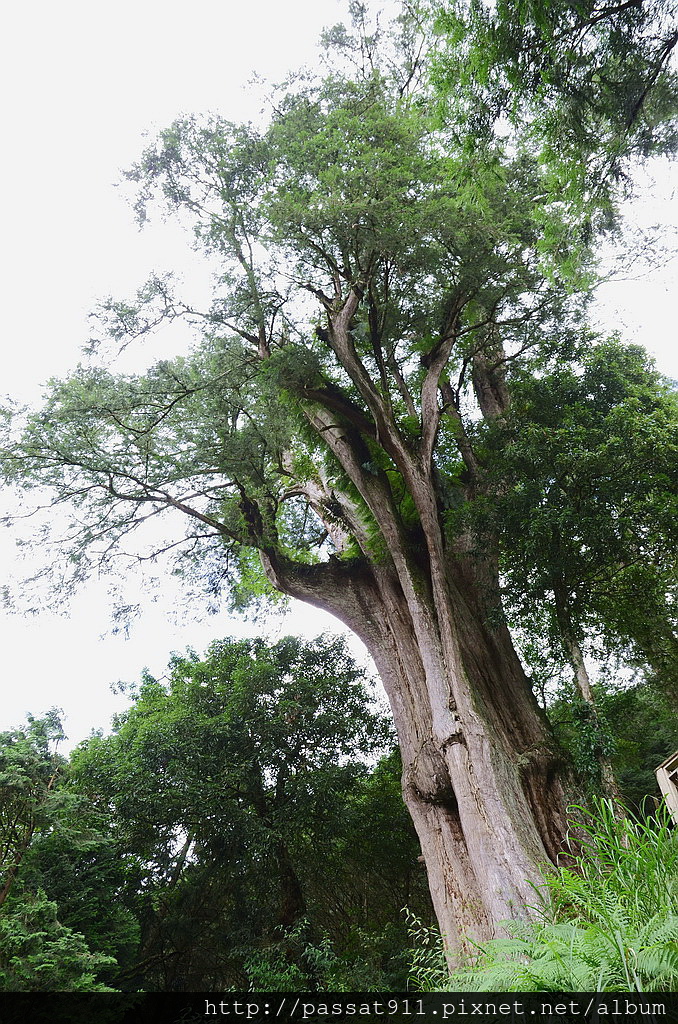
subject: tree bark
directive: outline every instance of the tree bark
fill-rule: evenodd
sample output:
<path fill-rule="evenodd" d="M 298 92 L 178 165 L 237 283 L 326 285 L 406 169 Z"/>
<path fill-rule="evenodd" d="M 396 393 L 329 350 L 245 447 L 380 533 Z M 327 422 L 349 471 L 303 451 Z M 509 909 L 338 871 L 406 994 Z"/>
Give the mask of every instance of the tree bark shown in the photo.
<path fill-rule="evenodd" d="M 451 951 L 459 941 L 481 941 L 503 934 L 502 921 L 528 917 L 544 867 L 560 853 L 567 826 L 562 761 L 549 727 L 532 692 L 500 612 L 495 542 L 480 556 L 469 538 L 446 535 L 435 461 L 437 435 L 444 409 L 439 388 L 456 339 L 458 309 L 453 304 L 440 336 L 422 359 L 419 433 L 415 442 L 402 433 L 384 385 L 377 387 L 357 353 L 351 326 L 363 294 L 356 285 L 341 304 L 325 300 L 328 328 L 319 334 L 350 378 L 363 406 L 335 387 L 303 388 L 299 399 L 306 418 L 358 494 L 354 499 L 344 484 L 333 490 L 320 475 L 317 481 L 363 555 L 354 558 L 331 556 L 327 562 L 305 566 L 283 557 L 273 527 L 257 542 L 266 574 L 277 589 L 332 612 L 364 641 L 376 664 L 391 705 L 403 760 L 403 794 L 420 840 L 437 919 Z M 473 383 L 483 415 L 493 420 L 502 415 L 508 401 L 499 358 L 485 362 L 475 354 Z M 417 513 L 405 523 L 388 474 L 371 455 L 374 445 L 397 474 Z M 313 495 L 316 509 L 323 499 Z"/>
<path fill-rule="evenodd" d="M 558 856 L 566 830 L 565 796 L 560 776 L 563 765 L 547 722 L 534 697 L 503 623 L 492 627 L 473 606 L 468 575 L 450 573 L 440 588 L 450 593 L 450 609 L 435 608 L 431 593 L 420 593 L 415 617 L 392 565 L 350 565 L 333 558 L 326 566 L 293 566 L 269 551 L 261 559 L 273 583 L 293 596 L 330 611 L 362 639 L 374 659 L 392 708 L 403 760 L 403 794 L 421 843 L 437 920 L 450 950 L 467 939 L 481 941 L 503 934 L 502 921 L 529 917 L 535 894 L 531 884 L 539 884 L 542 870 Z M 415 624 L 415 618 L 430 625 L 427 633 Z"/>
<path fill-rule="evenodd" d="M 302 918 L 305 912 L 305 902 L 302 887 L 286 846 L 283 842 L 278 842 L 275 851 L 280 890 L 280 905 L 277 925 L 286 932 L 290 929 Z"/>

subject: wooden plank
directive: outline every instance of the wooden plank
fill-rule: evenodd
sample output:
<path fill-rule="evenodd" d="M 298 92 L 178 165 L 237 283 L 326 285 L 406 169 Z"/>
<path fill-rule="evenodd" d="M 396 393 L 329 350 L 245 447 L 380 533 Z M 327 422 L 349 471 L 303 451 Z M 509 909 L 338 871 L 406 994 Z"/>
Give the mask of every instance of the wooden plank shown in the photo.
<path fill-rule="evenodd" d="M 656 770 L 656 777 L 667 806 L 676 825 L 678 825 L 678 752 L 676 752 L 660 765 Z"/>

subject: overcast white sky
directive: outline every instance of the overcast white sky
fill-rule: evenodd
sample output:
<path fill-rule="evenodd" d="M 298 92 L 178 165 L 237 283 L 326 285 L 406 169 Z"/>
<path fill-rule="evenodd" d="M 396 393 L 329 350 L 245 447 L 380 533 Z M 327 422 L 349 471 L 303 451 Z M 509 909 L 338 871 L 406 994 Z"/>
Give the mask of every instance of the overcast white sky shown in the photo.
<path fill-rule="evenodd" d="M 216 111 L 235 121 L 257 117 L 262 93 L 245 85 L 255 71 L 274 81 L 301 64 L 313 61 L 315 44 L 322 28 L 345 18 L 340 0 L 194 0 L 191 4 L 154 0 L 118 0 L 114 3 L 36 1 L 5 6 L 1 27 L 0 92 L 3 98 L 3 157 L 0 163 L 2 246 L 1 297 L 3 352 L 0 392 L 35 401 L 46 378 L 72 368 L 87 334 L 87 315 L 101 296 L 131 294 L 153 268 L 168 269 L 177 239 L 173 229 L 139 234 L 116 182 L 142 149 L 142 133 L 163 127 L 181 113 Z M 101 637 L 109 627 L 107 587 L 95 584 L 61 617 L 47 613 L 25 620 L 0 612 L 3 677 L 0 687 L 0 729 L 19 723 L 28 711 L 38 715 L 54 704 L 66 711 L 66 728 L 73 742 L 88 734 L 91 728 L 108 726 L 110 715 L 125 703 L 108 688 L 117 679 L 136 680 L 144 666 L 161 675 L 170 652 L 190 645 L 202 652 L 211 639 L 243 632 L 244 626 L 223 614 L 194 622 L 174 618 L 175 596 L 165 587 L 161 600 L 149 606 L 129 637 Z M 601 315 L 607 324 L 646 344 L 658 357 L 662 370 L 678 378 L 675 315 L 670 293 L 675 284 L 675 265 L 650 278 L 623 281 L 607 289 Z M 642 224 L 677 222 L 668 173 L 660 168 L 660 185 L 636 213 Z M 305 607 L 284 623 L 269 626 L 277 633 L 301 630 L 311 635 L 337 624 Z M 14 548 L 8 535 L 0 536 L 0 559 L 7 572 L 13 571 Z"/>

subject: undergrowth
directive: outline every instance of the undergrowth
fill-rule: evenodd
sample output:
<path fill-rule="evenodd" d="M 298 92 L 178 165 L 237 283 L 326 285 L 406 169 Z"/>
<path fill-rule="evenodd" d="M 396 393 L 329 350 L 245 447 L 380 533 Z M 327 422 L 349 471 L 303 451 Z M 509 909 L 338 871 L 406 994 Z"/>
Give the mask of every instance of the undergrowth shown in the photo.
<path fill-rule="evenodd" d="M 475 952 L 449 973 L 440 934 L 416 921 L 410 921 L 414 947 L 411 956 L 410 984 L 422 991 L 664 991 L 678 989 L 678 836 L 665 809 L 643 822 L 617 817 L 612 801 L 599 801 L 593 813 L 573 807 L 576 814 L 577 852 L 569 856 L 569 864 L 550 873 L 535 893 L 535 921 L 505 923 L 506 936 L 476 946 Z"/>

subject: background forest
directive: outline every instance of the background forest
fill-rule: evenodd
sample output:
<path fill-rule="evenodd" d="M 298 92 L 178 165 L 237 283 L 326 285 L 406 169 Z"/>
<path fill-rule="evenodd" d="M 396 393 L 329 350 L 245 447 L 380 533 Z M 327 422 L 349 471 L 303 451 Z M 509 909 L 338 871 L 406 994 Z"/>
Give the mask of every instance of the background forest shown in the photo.
<path fill-rule="evenodd" d="M 374 689 L 347 653 L 343 640 L 324 637 L 308 644 L 291 637 L 271 645 L 259 640 L 215 642 L 206 658 L 174 656 L 162 682 L 147 676 L 130 690 L 131 705 L 108 736 L 94 735 L 65 758 L 57 750 L 63 735 L 57 712 L 0 735 L 0 878 L 0 986 L 3 991 L 206 991 L 226 989 L 276 991 L 393 991 L 446 986 L 419 844 L 400 792 L 401 763 L 388 720 L 376 702 Z M 678 745 L 677 717 L 667 700 L 645 683 L 618 688 L 599 686 L 600 719 L 623 801 L 643 819 L 656 805 L 655 766 Z M 593 799 L 600 786 L 590 725 L 564 697 L 551 705 L 553 720 Z M 660 902 L 671 908 L 678 879 L 678 850 L 669 833 L 660 849 L 652 918 Z M 646 841 L 632 849 L 639 877 L 623 881 L 641 891 L 653 869 Z M 486 986 L 500 990 L 508 981 L 498 974 Z"/>
<path fill-rule="evenodd" d="M 678 747 L 678 635 L 676 617 L 678 397 L 641 347 L 594 332 L 587 322 L 603 244 L 635 257 L 620 214 L 638 162 L 676 150 L 676 18 L 666 2 L 469 3 L 405 5 L 384 25 L 359 2 L 349 4 L 352 23 L 324 33 L 322 72 L 297 75 L 273 93 L 266 125 L 232 124 L 220 116 L 182 118 L 160 133 L 126 175 L 140 225 L 164 215 L 185 226 L 215 283 L 211 305 L 197 309 L 170 274 L 155 273 L 131 300 L 105 299 L 93 318 L 96 331 L 72 375 L 51 381 L 38 410 L 6 403 L 0 457 L 5 483 L 22 495 L 44 563 L 37 577 L 61 601 L 98 572 L 114 572 L 121 558 L 157 563 L 185 584 L 186 601 L 227 602 L 235 613 L 293 597 L 330 612 L 365 643 L 384 685 L 390 714 L 341 639 L 217 640 L 204 657 L 175 654 L 163 679 L 143 676 L 108 735 L 94 734 L 63 758 L 58 710 L 0 735 L 0 989 L 138 991 L 462 988 L 668 988 L 678 979 L 678 853 L 675 834 L 657 800 L 654 767 Z M 195 334 L 191 350 L 131 374 L 114 365 L 130 346 L 181 321 Z"/>
<path fill-rule="evenodd" d="M 131 709 L 118 718 L 110 735 L 94 735 L 65 757 L 58 752 L 63 736 L 57 711 L 0 735 L 0 991 L 243 991 L 397 991 L 448 987 L 417 837 L 401 796 L 401 766 L 391 727 L 365 674 L 351 659 L 342 640 L 323 637 L 314 642 L 220 641 L 203 658 L 174 656 L 162 682 L 147 676 L 130 689 Z M 673 907 L 678 883 L 678 849 L 669 829 L 651 831 L 658 794 L 653 768 L 678 746 L 678 721 L 667 699 L 645 682 L 633 685 L 597 687 L 599 722 L 624 803 L 648 826 L 646 836 L 635 834 L 619 885 L 625 902 L 632 887 L 645 923 Z M 589 720 L 564 696 L 553 701 L 549 711 L 590 800 L 600 793 L 596 742 Z M 591 915 L 593 899 L 584 882 L 601 891 L 599 848 L 583 874 L 580 912 Z M 516 976 L 494 965 L 482 988 L 516 987 Z M 575 966 L 605 963 L 604 955 L 569 951 Z M 559 973 L 550 982 L 556 991 L 576 986 L 576 974 Z M 613 815 L 607 858 L 624 837 Z M 544 987 L 544 977 L 527 976 L 527 990 Z M 501 950 L 499 964 L 514 964 L 516 951 Z M 593 824 L 594 842 L 605 836 L 605 821 Z M 623 937 L 630 945 L 638 936 L 622 922 Z M 596 987 L 597 978 L 585 974 L 583 987 Z M 473 976 L 464 976 L 458 987 L 473 988 Z M 569 902 L 574 894 L 566 885 L 559 899 Z M 669 962 L 669 986 L 675 984 L 675 963 Z"/>

